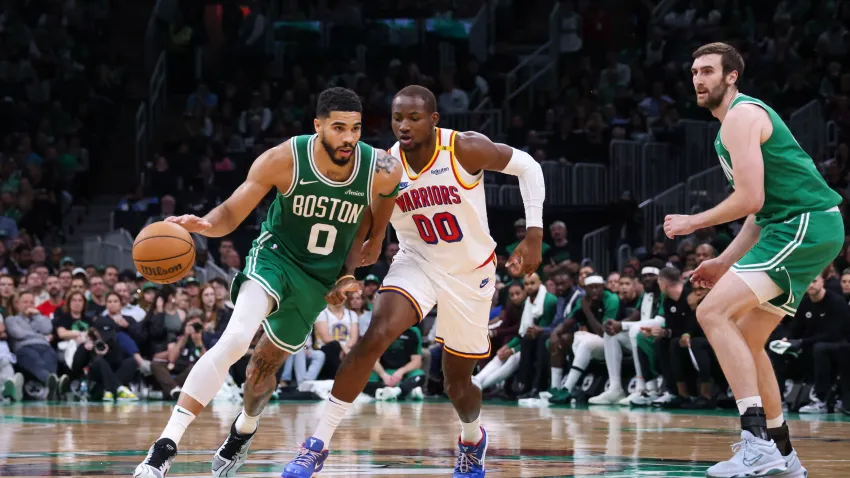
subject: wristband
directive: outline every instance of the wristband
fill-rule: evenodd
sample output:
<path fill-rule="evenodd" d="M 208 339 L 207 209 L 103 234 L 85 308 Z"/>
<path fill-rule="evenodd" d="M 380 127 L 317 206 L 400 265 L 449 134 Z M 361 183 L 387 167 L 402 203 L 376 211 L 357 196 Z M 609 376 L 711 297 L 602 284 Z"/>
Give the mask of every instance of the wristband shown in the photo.
<path fill-rule="evenodd" d="M 355 279 L 357 278 L 353 275 L 351 274 L 347 274 L 337 279 L 336 284 L 337 284 L 344 279 L 348 278 Z"/>

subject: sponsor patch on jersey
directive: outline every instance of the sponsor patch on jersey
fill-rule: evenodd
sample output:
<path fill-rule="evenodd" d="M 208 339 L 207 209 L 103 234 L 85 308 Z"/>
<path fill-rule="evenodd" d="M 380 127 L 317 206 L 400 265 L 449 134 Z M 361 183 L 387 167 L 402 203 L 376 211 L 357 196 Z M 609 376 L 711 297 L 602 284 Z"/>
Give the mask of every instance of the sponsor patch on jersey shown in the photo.
<path fill-rule="evenodd" d="M 436 169 L 431 171 L 432 175 L 437 175 L 442 174 L 448 171 L 449 169 L 449 167 L 443 167 L 445 168 Z"/>
<path fill-rule="evenodd" d="M 480 288 L 484 288 L 489 282 L 490 280 L 489 278 L 485 278 L 484 281 L 483 279 L 480 285 Z"/>
<path fill-rule="evenodd" d="M 356 191 L 351 189 L 347 189 L 345 193 L 347 195 L 359 196 L 363 196 L 366 194 L 362 191 Z"/>

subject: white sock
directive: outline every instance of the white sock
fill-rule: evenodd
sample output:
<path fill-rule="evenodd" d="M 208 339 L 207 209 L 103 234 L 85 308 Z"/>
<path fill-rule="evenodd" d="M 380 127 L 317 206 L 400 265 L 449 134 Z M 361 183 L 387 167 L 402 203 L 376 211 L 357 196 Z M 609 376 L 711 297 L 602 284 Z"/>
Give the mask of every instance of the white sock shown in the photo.
<path fill-rule="evenodd" d="M 561 389 L 561 383 L 563 379 L 563 369 L 559 367 L 551 367 L 551 388 L 557 389 Z"/>
<path fill-rule="evenodd" d="M 325 405 L 324 413 L 318 426 L 313 436 L 323 441 L 325 445 L 324 449 L 328 449 L 330 441 L 336 429 L 348 410 L 352 404 L 347 402 L 343 402 L 332 395 L 330 395 Z"/>
<path fill-rule="evenodd" d="M 736 401 L 737 406 L 740 416 L 744 414 L 748 408 L 755 407 L 763 408 L 762 400 L 760 396 L 754 396 L 752 397 L 747 397 Z"/>
<path fill-rule="evenodd" d="M 243 408 L 242 412 L 238 416 L 236 421 L 235 426 L 237 432 L 242 435 L 250 435 L 254 433 L 257 429 L 260 416 L 253 417 L 249 416 Z"/>
<path fill-rule="evenodd" d="M 778 417 L 772 419 L 768 419 L 766 420 L 767 426 L 767 428 L 780 428 L 785 421 L 783 412 L 782 414 L 781 412 Z"/>
<path fill-rule="evenodd" d="M 465 444 L 478 444 L 483 437 L 480 425 L 480 416 L 472 422 L 468 423 L 460 421 L 462 429 L 461 434 L 461 442 Z"/>
<path fill-rule="evenodd" d="M 572 367 L 567 376 L 567 378 L 564 387 L 566 390 L 571 391 L 575 386 L 580 378 L 581 378 L 582 372 Z"/>
<path fill-rule="evenodd" d="M 170 439 L 177 445 L 180 441 L 187 428 L 196 416 L 188 410 L 178 405 L 174 407 L 174 408 L 171 416 L 159 439 L 166 438 Z"/>

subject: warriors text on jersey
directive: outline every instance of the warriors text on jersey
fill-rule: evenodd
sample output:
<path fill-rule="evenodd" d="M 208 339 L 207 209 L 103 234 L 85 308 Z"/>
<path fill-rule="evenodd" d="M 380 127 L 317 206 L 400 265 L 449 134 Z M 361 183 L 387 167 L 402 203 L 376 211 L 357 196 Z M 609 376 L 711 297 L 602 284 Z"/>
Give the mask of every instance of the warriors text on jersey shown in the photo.
<path fill-rule="evenodd" d="M 754 104 L 764 109 L 768 114 L 774 129 L 770 137 L 761 147 L 764 165 L 764 191 L 765 197 L 763 207 L 756 215 L 756 224 L 760 226 L 770 223 L 782 222 L 807 212 L 824 211 L 839 204 L 841 200 L 840 196 L 828 186 L 816 168 L 812 159 L 797 142 L 789 129 L 776 112 L 762 101 L 739 93 L 730 104 L 730 109 L 740 104 Z M 734 187 L 734 174 L 732 160 L 722 141 L 719 131 L 714 144 L 724 172 L 730 182 Z"/>
<path fill-rule="evenodd" d="M 492 259 L 496 244 L 490 235 L 487 219 L 485 192 L 483 186 L 483 171 L 472 176 L 460 165 L 454 152 L 456 132 L 451 130 L 436 128 L 436 148 L 432 158 L 419 174 L 411 171 L 404 154 L 397 142 L 390 150 L 391 155 L 402 160 L 404 169 L 391 222 L 398 235 L 400 251 L 432 264 L 450 274 L 474 270 Z"/>

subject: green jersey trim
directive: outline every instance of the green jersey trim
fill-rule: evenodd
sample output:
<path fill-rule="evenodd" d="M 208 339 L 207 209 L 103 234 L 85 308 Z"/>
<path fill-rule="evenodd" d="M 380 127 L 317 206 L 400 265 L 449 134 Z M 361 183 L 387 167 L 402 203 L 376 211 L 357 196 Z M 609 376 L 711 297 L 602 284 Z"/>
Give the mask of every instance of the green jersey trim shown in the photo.
<path fill-rule="evenodd" d="M 315 163 L 313 155 L 313 150 L 315 141 L 318 135 L 314 133 L 308 141 L 307 148 L 308 161 L 315 176 L 323 183 L 332 187 L 346 187 L 352 184 L 357 177 L 359 173 L 361 158 L 361 152 L 359 142 L 355 147 L 354 153 L 355 157 L 354 167 L 352 173 L 347 180 L 341 182 L 332 180 L 321 174 Z"/>
<path fill-rule="evenodd" d="M 371 154 L 369 164 L 370 166 L 368 175 L 366 192 L 367 196 L 367 206 L 370 206 L 372 202 L 373 194 L 375 167 L 377 152 L 376 148 L 372 147 L 371 150 Z M 358 147 L 359 150 L 359 144 Z"/>
<path fill-rule="evenodd" d="M 274 290 L 271 286 L 261 275 L 256 272 L 256 264 L 259 251 L 263 248 L 265 242 L 272 238 L 272 233 L 265 231 L 260 234 L 257 240 L 257 245 L 249 253 L 246 259 L 246 276 L 260 283 L 266 291 L 268 293 L 277 301 L 278 307 L 282 299 L 279 292 Z"/>
<path fill-rule="evenodd" d="M 800 222 L 797 231 L 793 240 L 787 244 L 783 249 L 767 262 L 741 265 L 734 265 L 733 268 L 740 271 L 763 271 L 771 269 L 778 265 L 798 247 L 802 244 L 804 238 L 809 224 L 810 213 L 805 213 L 800 216 Z"/>
<path fill-rule="evenodd" d="M 289 197 L 294 191 L 296 187 L 298 181 L 299 171 L 299 164 L 297 152 L 296 147 L 296 139 L 294 136 L 290 141 L 290 147 L 292 152 L 293 164 L 293 170 L 292 181 L 289 187 L 286 191 L 281 193 L 285 197 Z"/>

